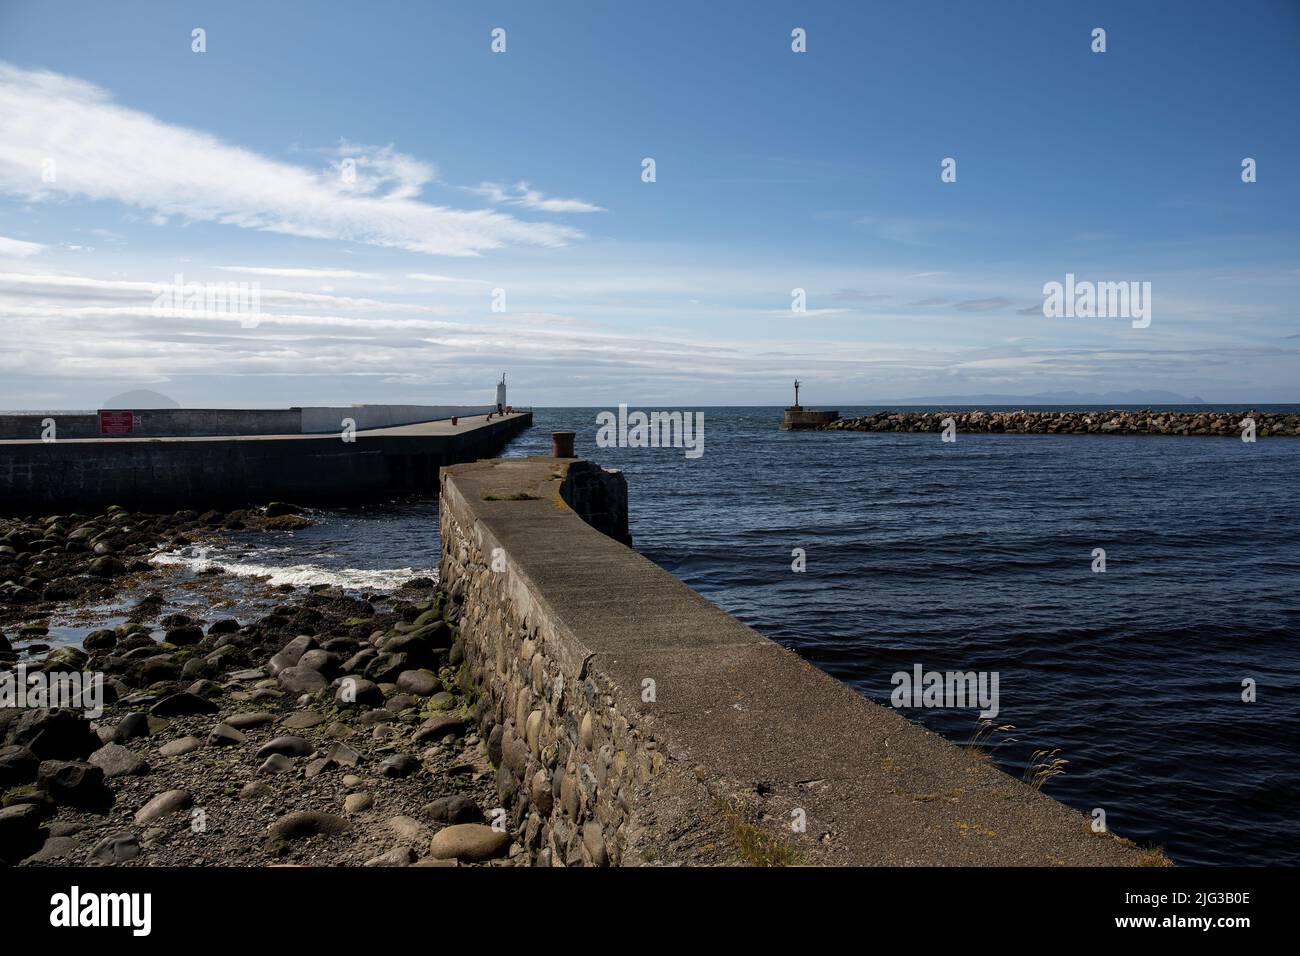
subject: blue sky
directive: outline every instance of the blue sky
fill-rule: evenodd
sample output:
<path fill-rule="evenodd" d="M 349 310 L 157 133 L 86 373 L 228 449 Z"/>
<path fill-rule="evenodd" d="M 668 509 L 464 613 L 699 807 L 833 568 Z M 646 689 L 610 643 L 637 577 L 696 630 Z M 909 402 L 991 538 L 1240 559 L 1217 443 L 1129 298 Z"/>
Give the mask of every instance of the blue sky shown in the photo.
<path fill-rule="evenodd" d="M 934 395 L 1162 389 L 1222 402 L 1300 402 L 1300 175 L 1294 99 L 1300 87 L 1300 5 L 1294 2 L 794 4 L 416 3 L 0 3 L 0 323 L 0 406 L 93 408 L 118 391 L 148 387 L 190 406 L 481 400 L 506 370 L 515 402 L 531 404 L 777 404 L 798 374 L 808 401 L 843 404 Z M 1044 318 L 1042 285 L 1070 273 L 1092 281 L 1151 282 L 1152 320 Z M 157 312 L 156 289 L 179 272 L 187 282 L 258 282 L 258 318 Z M 1258 182 L 1241 182 L 1242 158 L 1257 160 Z M 807 30 L 807 53 L 791 52 L 792 28 Z M 943 158 L 957 159 L 957 182 L 940 182 Z M 492 53 L 490 32 L 506 29 L 506 53 Z M 1091 52 L 1093 28 L 1106 29 L 1106 53 Z M 191 51 L 193 28 L 206 30 L 206 53 Z M 643 158 L 655 158 L 657 181 L 642 182 Z M 807 312 L 791 311 L 794 288 L 806 290 Z M 493 289 L 505 290 L 505 311 L 491 310 Z"/>

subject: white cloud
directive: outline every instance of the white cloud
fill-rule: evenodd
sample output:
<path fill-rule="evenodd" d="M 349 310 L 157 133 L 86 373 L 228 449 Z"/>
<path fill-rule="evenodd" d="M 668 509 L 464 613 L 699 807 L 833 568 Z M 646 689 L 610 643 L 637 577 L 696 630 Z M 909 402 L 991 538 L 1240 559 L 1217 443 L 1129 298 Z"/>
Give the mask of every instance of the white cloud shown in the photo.
<path fill-rule="evenodd" d="M 47 247 L 43 244 L 14 239 L 0 236 L 0 257 L 26 258 L 44 251 Z"/>
<path fill-rule="evenodd" d="M 78 314 L 101 314 L 114 308 L 104 303 L 133 302 L 139 304 L 140 314 L 145 314 L 166 286 L 179 284 L 175 274 L 160 276 L 157 281 L 102 279 L 73 275 L 0 273 L 0 315 L 8 303 L 19 302 L 27 310 L 42 302 L 56 304 L 63 314 L 70 314 L 68 303 L 83 303 Z M 257 287 L 259 301 L 265 306 L 290 305 L 364 312 L 383 311 L 426 314 L 446 314 L 448 310 L 427 305 L 261 287 L 259 283 L 247 283 Z M 183 285 L 208 282 L 199 274 L 182 274 L 179 281 Z M 217 283 L 223 286 L 244 285 L 236 280 L 223 280 Z"/>
<path fill-rule="evenodd" d="M 464 187 L 466 191 L 483 197 L 496 204 L 514 205 L 533 210 L 555 213 L 586 213 L 607 211 L 603 207 L 578 199 L 547 198 L 539 191 L 531 188 L 529 182 L 521 181 L 511 187 L 493 182 L 483 182 L 477 187 Z"/>
<path fill-rule="evenodd" d="M 526 222 L 494 210 L 460 210 L 418 201 L 419 188 L 434 175 L 430 166 L 385 147 L 357 156 L 342 155 L 335 169 L 318 171 L 271 159 L 198 130 L 167 124 L 148 114 L 115 104 L 109 92 L 92 84 L 52 72 L 26 70 L 0 62 L 0 190 L 34 202 L 66 195 L 119 202 L 144 209 L 157 217 L 177 217 L 305 237 L 352 241 L 437 255 L 470 256 L 512 244 L 559 246 L 583 236 L 577 229 L 555 223 Z M 337 168 L 345 157 L 356 161 L 357 178 L 347 183 Z M 41 177 L 53 160 L 53 182 Z"/>
<path fill-rule="evenodd" d="M 423 273 L 414 273 L 406 275 L 409 279 L 426 282 L 449 284 L 465 284 L 488 285 L 487 280 L 464 278 L 433 274 Z"/>
<path fill-rule="evenodd" d="M 276 267 L 236 266 L 219 266 L 215 268 L 222 271 L 254 275 L 294 278 L 323 278 L 374 279 L 381 278 L 376 274 L 349 270 Z"/>

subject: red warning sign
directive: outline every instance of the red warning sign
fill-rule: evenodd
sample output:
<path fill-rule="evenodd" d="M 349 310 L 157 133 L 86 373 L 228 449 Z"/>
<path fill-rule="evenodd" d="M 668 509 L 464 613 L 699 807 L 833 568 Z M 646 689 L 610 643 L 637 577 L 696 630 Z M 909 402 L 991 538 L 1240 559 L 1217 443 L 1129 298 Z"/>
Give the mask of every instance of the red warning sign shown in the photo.
<path fill-rule="evenodd" d="M 117 435 L 132 434 L 137 420 L 131 411 L 108 411 L 100 410 L 100 435 Z"/>

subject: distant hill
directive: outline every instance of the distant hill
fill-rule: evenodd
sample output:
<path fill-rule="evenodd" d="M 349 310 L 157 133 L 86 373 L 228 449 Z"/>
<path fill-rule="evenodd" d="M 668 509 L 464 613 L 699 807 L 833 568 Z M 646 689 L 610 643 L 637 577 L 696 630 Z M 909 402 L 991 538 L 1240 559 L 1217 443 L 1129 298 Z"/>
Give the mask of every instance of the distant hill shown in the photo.
<path fill-rule="evenodd" d="M 162 394 L 149 390 L 140 389 L 128 391 L 108 398 L 100 407 L 107 409 L 129 410 L 144 409 L 177 409 L 181 407 L 180 403 Z"/>
<path fill-rule="evenodd" d="M 1102 393 L 1088 393 L 1069 391 L 1040 393 L 1029 395 L 985 394 L 969 395 L 925 396 L 901 400 L 892 404 L 934 405 L 938 404 L 971 405 L 1179 405 L 1205 404 L 1201 397 L 1188 397 L 1168 391 L 1139 389 L 1127 391 L 1113 391 Z"/>

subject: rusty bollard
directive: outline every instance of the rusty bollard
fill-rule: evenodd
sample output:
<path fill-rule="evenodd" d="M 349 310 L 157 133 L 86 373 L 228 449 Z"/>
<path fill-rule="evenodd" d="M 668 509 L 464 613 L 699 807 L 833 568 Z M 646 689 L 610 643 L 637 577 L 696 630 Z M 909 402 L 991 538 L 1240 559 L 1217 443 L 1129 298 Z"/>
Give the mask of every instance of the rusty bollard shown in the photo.
<path fill-rule="evenodd" d="M 552 457 L 559 458 L 575 458 L 574 447 L 576 433 L 572 431 L 557 431 L 552 433 Z"/>

